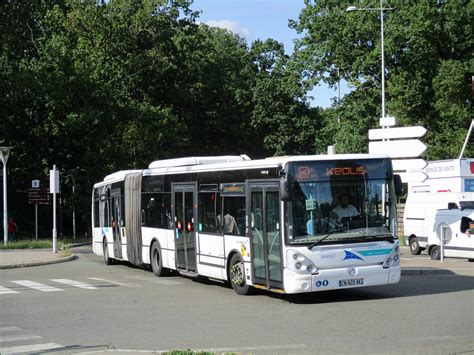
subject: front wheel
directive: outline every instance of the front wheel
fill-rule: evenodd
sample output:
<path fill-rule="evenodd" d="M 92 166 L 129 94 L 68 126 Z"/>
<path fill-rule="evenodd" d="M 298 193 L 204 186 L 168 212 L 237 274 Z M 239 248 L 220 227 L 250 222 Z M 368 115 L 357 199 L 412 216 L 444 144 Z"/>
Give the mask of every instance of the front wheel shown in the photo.
<path fill-rule="evenodd" d="M 234 254 L 231 259 L 230 263 L 229 274 L 229 280 L 233 289 L 237 294 L 242 295 L 246 295 L 251 293 L 251 288 L 246 282 L 246 278 L 245 273 L 244 264 L 242 260 L 238 254 Z"/>
<path fill-rule="evenodd" d="M 439 246 L 433 246 L 430 250 L 431 261 L 432 260 L 440 260 L 440 250 Z"/>
<path fill-rule="evenodd" d="M 418 241 L 416 237 L 413 237 L 409 239 L 409 243 L 410 251 L 413 255 L 420 255 L 422 251 L 422 249 L 419 245 Z"/>
<path fill-rule="evenodd" d="M 104 237 L 103 244 L 103 252 L 104 262 L 106 265 L 110 265 L 113 264 L 113 259 L 109 257 L 108 246 L 107 240 Z"/>

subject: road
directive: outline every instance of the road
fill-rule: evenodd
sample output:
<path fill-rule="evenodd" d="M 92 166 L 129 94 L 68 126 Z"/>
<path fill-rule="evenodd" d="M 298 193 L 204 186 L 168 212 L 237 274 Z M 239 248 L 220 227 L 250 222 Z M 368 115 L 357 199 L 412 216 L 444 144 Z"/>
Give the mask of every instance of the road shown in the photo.
<path fill-rule="evenodd" d="M 223 283 L 198 281 L 176 276 L 156 278 L 151 272 L 123 264 L 107 266 L 87 248 L 76 249 L 79 259 L 68 263 L 29 268 L 0 270 L 0 353 L 11 351 L 44 351 L 88 353 L 99 350 L 116 349 L 135 349 L 160 351 L 178 349 L 204 349 L 218 352 L 305 353 L 325 353 L 400 352 L 437 353 L 474 352 L 474 276 L 470 275 L 423 275 L 405 276 L 398 285 L 347 290 L 331 291 L 305 295 L 289 296 L 260 292 L 252 296 L 239 296 Z"/>

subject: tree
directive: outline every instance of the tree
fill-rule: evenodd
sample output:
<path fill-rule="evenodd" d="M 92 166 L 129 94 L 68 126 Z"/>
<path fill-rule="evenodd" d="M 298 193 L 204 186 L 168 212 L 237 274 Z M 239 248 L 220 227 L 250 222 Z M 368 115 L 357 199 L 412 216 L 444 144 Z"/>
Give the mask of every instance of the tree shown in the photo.
<path fill-rule="evenodd" d="M 429 159 L 454 158 L 460 150 L 469 125 L 470 93 L 470 75 L 473 61 L 471 40 L 474 6 L 471 1 L 429 1 L 409 2 L 394 0 L 389 3 L 393 10 L 385 13 L 385 54 L 387 111 L 389 115 L 395 116 L 400 124 L 422 124 L 430 130 L 425 139 L 428 143 L 428 150 L 424 156 Z M 292 22 L 292 27 L 305 36 L 297 42 L 296 50 L 292 60 L 301 73 L 308 88 L 323 80 L 334 86 L 334 78 L 325 74 L 333 67 L 339 67 L 342 78 L 354 84 L 360 106 L 367 105 L 371 99 L 379 104 L 381 95 L 371 96 L 380 90 L 381 75 L 380 66 L 380 12 L 362 12 L 348 13 L 344 12 L 348 5 L 332 0 L 321 0 L 314 2 L 306 1 L 298 20 Z M 379 105 L 369 105 L 370 109 L 353 110 L 348 104 L 354 104 L 352 97 L 342 102 L 341 114 L 353 124 L 368 119 L 359 114 L 368 115 L 374 124 L 371 128 L 375 128 L 381 113 Z M 365 145 L 366 134 L 352 136 L 360 141 L 354 147 Z M 359 7 L 372 7 L 371 2 L 362 2 Z M 338 145 L 347 135 L 338 137 Z M 471 149 L 468 156 L 474 153 Z"/>

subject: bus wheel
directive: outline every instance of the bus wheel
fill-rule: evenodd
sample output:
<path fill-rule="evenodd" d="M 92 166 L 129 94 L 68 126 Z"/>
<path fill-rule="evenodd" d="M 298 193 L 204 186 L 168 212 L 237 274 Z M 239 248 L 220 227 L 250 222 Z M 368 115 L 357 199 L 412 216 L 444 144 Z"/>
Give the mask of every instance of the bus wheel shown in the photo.
<path fill-rule="evenodd" d="M 469 258 L 468 261 L 470 262 L 474 262 L 474 258 Z"/>
<path fill-rule="evenodd" d="M 110 265 L 113 264 L 113 259 L 109 257 L 108 247 L 106 239 L 104 237 L 103 244 L 103 253 L 104 261 L 106 265 Z"/>
<path fill-rule="evenodd" d="M 157 277 L 165 275 L 165 270 L 162 265 L 161 249 L 158 242 L 154 242 L 152 246 L 151 253 L 150 258 L 151 256 L 151 265 L 152 271 Z"/>
<path fill-rule="evenodd" d="M 409 243 L 410 251 L 413 255 L 420 255 L 422 251 L 422 249 L 419 245 L 418 241 L 416 237 L 412 237 L 409 239 Z"/>
<path fill-rule="evenodd" d="M 439 246 L 434 245 L 430 250 L 430 255 L 432 260 L 440 260 L 440 250 Z"/>
<path fill-rule="evenodd" d="M 242 260 L 238 254 L 234 254 L 231 259 L 229 267 L 229 279 L 232 287 L 237 294 L 242 295 L 246 295 L 251 293 L 251 287 L 246 283 L 245 274 L 244 264 Z"/>

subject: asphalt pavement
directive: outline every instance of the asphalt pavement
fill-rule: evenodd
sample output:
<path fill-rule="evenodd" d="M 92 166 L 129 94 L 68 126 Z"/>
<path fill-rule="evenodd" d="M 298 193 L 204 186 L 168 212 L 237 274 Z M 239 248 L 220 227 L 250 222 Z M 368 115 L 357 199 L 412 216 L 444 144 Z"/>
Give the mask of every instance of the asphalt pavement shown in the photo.
<path fill-rule="evenodd" d="M 456 270 L 442 274 L 405 275 L 398 284 L 296 295 L 282 295 L 261 291 L 251 296 L 238 296 L 227 285 L 217 282 L 191 279 L 175 275 L 157 278 L 149 271 L 134 267 L 127 263 L 118 263 L 110 266 L 104 265 L 102 258 L 93 254 L 89 246 L 72 250 L 77 256 L 75 261 L 60 264 L 0 270 L 0 353 L 21 352 L 77 353 L 140 352 L 151 353 L 171 350 L 188 349 L 208 351 L 215 353 L 393 353 L 461 353 L 474 351 L 474 277 L 470 270 L 471 264 L 461 260 L 450 259 L 441 264 Z M 424 268 L 434 263 L 425 255 L 417 256 L 403 255 L 402 262 L 410 262 L 415 257 Z"/>

